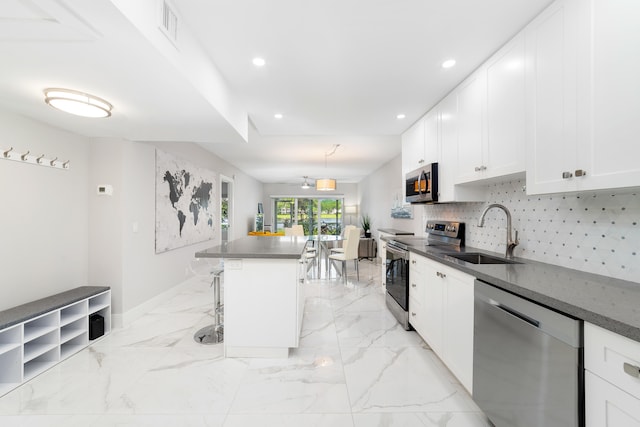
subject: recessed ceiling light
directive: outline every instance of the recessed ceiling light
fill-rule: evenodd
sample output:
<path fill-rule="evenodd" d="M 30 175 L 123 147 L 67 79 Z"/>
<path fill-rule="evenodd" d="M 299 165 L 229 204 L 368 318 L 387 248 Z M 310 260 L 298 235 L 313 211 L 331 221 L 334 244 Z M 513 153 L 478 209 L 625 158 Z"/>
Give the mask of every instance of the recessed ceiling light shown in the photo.
<path fill-rule="evenodd" d="M 397 119 L 404 119 L 406 117 L 405 114 L 399 114 L 395 117 L 397 117 Z"/>
<path fill-rule="evenodd" d="M 277 114 L 274 114 L 274 118 L 278 119 L 282 119 L 283 118 L 283 114 L 279 113 L 275 113 Z"/>
<path fill-rule="evenodd" d="M 260 67 L 264 66 L 266 63 L 266 62 L 263 58 L 257 57 L 253 59 L 252 62 L 255 66 Z"/>
<path fill-rule="evenodd" d="M 85 117 L 98 118 L 103 118 L 111 116 L 111 111 L 113 107 L 110 103 L 102 99 L 92 95 L 74 90 L 57 88 L 49 88 L 44 90 L 45 102 L 49 105 L 59 110 L 72 114 Z"/>
<path fill-rule="evenodd" d="M 442 68 L 449 68 L 453 67 L 456 63 L 455 59 L 448 59 L 442 63 Z"/>

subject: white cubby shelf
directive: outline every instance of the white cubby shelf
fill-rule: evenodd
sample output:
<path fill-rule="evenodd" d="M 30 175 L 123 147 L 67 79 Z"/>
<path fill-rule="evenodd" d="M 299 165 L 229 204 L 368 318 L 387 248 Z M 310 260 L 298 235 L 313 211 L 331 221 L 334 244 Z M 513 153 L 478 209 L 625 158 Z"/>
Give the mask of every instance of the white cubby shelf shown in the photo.
<path fill-rule="evenodd" d="M 0 312 L 0 397 L 81 350 L 111 331 L 111 293 L 110 288 L 83 286 Z M 95 314 L 101 315 L 104 320 L 104 335 L 93 340 L 89 340 L 89 317 Z"/>

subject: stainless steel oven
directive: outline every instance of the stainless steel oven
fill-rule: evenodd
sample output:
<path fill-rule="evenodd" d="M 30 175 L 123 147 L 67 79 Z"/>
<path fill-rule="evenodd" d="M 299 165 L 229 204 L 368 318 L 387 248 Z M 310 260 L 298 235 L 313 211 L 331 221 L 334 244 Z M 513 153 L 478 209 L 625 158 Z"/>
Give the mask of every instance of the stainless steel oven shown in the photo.
<path fill-rule="evenodd" d="M 385 281 L 387 293 L 386 294 L 386 304 L 394 316 L 407 331 L 411 329 L 408 318 L 409 288 L 409 253 L 407 246 L 395 241 L 389 241 L 386 246 L 386 277 Z"/>
<path fill-rule="evenodd" d="M 411 330 L 408 313 L 409 307 L 409 281 L 410 277 L 409 258 L 410 249 L 425 250 L 427 246 L 445 246 L 456 252 L 464 244 L 465 224 L 457 222 L 436 220 L 429 220 L 426 225 L 427 238 L 405 237 L 397 237 L 387 242 L 386 249 L 385 281 L 386 289 L 386 306 L 403 327 L 407 330 Z"/>

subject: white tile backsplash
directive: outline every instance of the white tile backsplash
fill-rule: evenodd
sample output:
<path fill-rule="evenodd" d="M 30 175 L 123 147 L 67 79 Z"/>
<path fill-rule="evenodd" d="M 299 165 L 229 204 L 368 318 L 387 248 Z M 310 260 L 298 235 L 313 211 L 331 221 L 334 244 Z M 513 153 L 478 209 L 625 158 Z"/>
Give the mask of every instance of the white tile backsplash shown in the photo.
<path fill-rule="evenodd" d="M 477 226 L 478 219 L 489 202 L 504 204 L 512 213 L 512 225 L 519 233 L 520 244 L 515 249 L 516 256 L 640 283 L 640 267 L 638 263 L 640 248 L 640 196 L 637 189 L 625 191 L 595 192 L 576 194 L 560 194 L 528 196 L 524 189 L 524 181 L 519 180 L 504 183 L 490 184 L 488 191 L 488 203 L 460 203 L 456 204 L 424 205 L 424 218 L 458 220 L 466 223 L 466 244 L 473 247 L 504 253 L 506 237 L 506 216 L 500 209 L 488 211 L 483 229 Z"/>

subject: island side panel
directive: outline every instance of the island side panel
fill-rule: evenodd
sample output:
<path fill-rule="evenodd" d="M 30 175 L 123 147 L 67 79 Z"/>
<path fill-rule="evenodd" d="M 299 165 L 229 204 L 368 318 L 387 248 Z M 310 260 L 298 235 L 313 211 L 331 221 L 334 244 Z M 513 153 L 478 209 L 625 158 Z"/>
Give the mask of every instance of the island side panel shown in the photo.
<path fill-rule="evenodd" d="M 274 259 L 244 258 L 244 259 L 225 259 L 224 297 L 225 315 L 225 353 L 227 357 L 288 357 L 288 348 L 297 347 L 299 339 L 298 314 L 299 295 L 297 277 L 299 259 Z"/>

